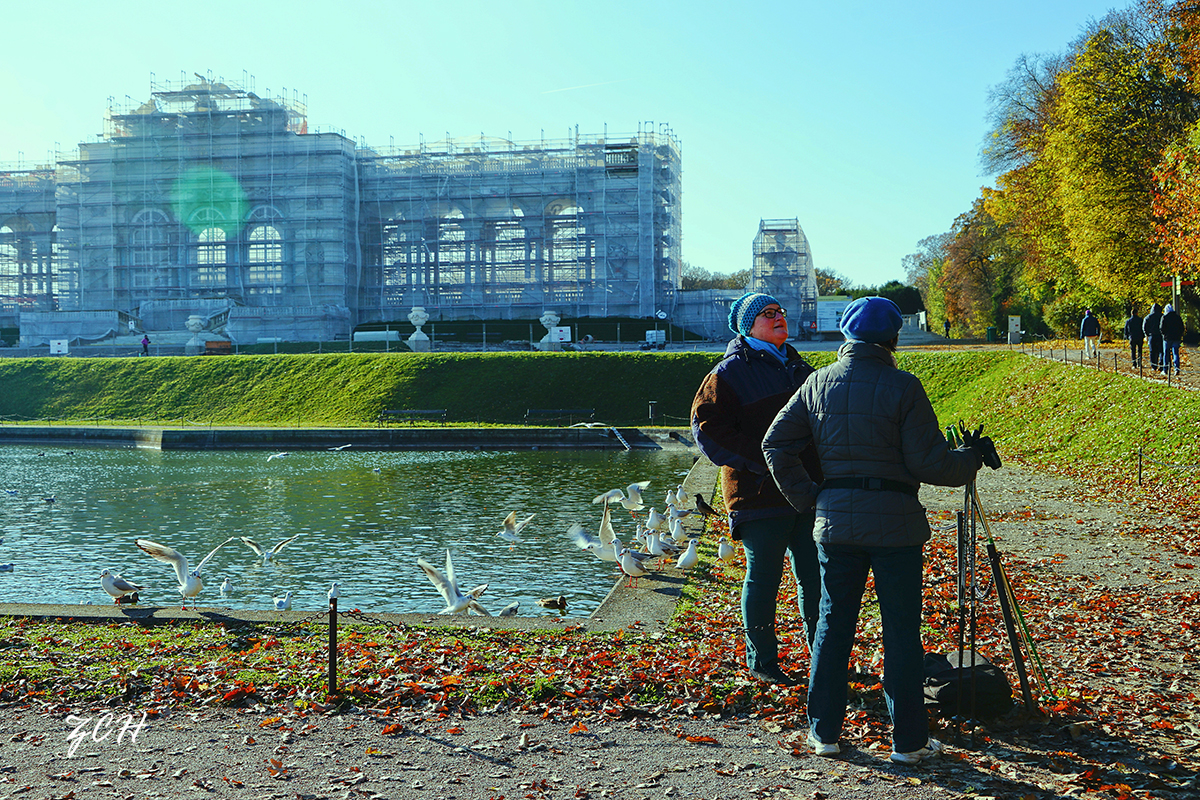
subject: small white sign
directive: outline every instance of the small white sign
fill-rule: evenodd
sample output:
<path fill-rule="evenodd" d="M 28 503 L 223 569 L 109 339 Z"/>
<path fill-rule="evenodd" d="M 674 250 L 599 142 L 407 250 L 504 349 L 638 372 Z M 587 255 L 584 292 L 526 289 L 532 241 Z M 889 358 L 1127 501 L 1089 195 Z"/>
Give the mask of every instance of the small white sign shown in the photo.
<path fill-rule="evenodd" d="M 549 339 L 553 342 L 565 343 L 571 341 L 571 330 L 570 326 L 557 326 L 549 329 Z"/>
<path fill-rule="evenodd" d="M 51 339 L 49 342 L 49 353 L 52 355 L 65 355 L 69 353 L 69 339 Z"/>

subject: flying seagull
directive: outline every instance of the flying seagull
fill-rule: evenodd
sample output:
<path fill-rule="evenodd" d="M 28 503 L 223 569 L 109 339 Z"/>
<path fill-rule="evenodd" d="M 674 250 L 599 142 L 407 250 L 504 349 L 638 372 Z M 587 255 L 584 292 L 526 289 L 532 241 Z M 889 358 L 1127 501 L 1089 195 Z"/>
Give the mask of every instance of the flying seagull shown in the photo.
<path fill-rule="evenodd" d="M 629 484 L 623 493 L 621 489 L 613 489 L 594 498 L 593 504 L 610 501 L 618 502 L 632 513 L 645 507 L 642 502 L 642 491 L 648 487 L 650 481 L 643 481 Z"/>
<path fill-rule="evenodd" d="M 479 604 L 478 599 L 488 588 L 488 584 L 477 586 L 465 594 L 459 591 L 456 581 L 451 552 L 447 550 L 445 574 L 420 557 L 417 563 L 446 602 L 446 607 L 438 614 L 459 614 L 471 610 L 483 616 L 492 616 Z"/>
<path fill-rule="evenodd" d="M 535 515 L 531 514 L 523 520 L 518 523 L 516 519 L 516 512 L 514 509 L 505 519 L 503 523 L 503 527 L 496 535 L 506 540 L 514 547 L 518 542 L 518 536 L 523 529 L 528 525 Z"/>
<path fill-rule="evenodd" d="M 236 537 L 262 558 L 264 565 L 268 564 L 285 546 L 302 534 L 298 534 L 279 542 L 268 551 L 266 550 L 254 540 L 248 537 Z"/>
<path fill-rule="evenodd" d="M 186 610 L 186 602 L 189 598 L 193 599 L 193 610 L 196 610 L 195 599 L 204 587 L 201 578 L 201 571 L 204 566 L 216 553 L 224 545 L 234 541 L 236 537 L 230 537 L 211 550 L 193 569 L 189 570 L 189 562 L 185 556 L 173 548 L 145 539 L 136 539 L 136 546 L 155 559 L 171 564 L 174 569 L 179 583 L 178 591 L 185 600 L 181 610 Z"/>

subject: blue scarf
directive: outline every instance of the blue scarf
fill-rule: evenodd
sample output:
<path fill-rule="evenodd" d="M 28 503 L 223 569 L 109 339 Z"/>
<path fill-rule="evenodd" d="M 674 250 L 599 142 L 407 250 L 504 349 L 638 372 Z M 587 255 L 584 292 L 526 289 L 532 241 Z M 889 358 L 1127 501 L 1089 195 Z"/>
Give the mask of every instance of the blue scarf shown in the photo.
<path fill-rule="evenodd" d="M 753 349 L 773 355 L 781 361 L 781 363 L 786 364 L 788 360 L 788 356 L 785 350 L 770 343 L 747 335 L 743 336 L 743 340 Z"/>

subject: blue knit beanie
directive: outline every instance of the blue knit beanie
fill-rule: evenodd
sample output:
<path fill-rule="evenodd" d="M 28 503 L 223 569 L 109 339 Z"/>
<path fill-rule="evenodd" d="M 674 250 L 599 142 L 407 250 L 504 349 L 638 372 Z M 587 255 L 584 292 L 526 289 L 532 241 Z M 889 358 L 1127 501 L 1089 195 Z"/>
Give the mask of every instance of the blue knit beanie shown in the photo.
<path fill-rule="evenodd" d="M 735 333 L 748 336 L 757 316 L 769 305 L 773 304 L 782 306 L 775 297 L 762 293 L 748 292 L 734 301 L 731 306 L 728 318 L 728 326 Z"/>
<path fill-rule="evenodd" d="M 896 337 L 903 324 L 903 318 L 898 306 L 890 299 L 879 297 L 863 297 L 852 302 L 845 310 L 842 317 L 840 329 L 847 339 L 865 342 L 880 343 L 887 342 Z"/>

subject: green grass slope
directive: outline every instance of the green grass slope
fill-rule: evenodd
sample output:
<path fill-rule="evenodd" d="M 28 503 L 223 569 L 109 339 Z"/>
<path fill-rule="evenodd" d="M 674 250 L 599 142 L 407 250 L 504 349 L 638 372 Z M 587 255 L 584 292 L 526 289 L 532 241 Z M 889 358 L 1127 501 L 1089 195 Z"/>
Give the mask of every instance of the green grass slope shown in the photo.
<path fill-rule="evenodd" d="M 696 386 L 719 357 L 713 353 L 621 353 L 328 354 L 134 359 L 0 359 L 0 416 L 13 420 L 189 421 L 241 425 L 355 426 L 372 424 L 381 409 L 446 408 L 451 422 L 470 424 L 520 424 L 527 408 L 596 408 L 596 420 L 618 425 L 648 424 L 648 401 L 657 401 L 658 424 L 685 425 Z M 1140 444 L 1155 458 L 1176 463 L 1200 463 L 1200 397 L 1186 390 L 1007 352 L 925 352 L 900 355 L 900 366 L 920 377 L 944 425 L 962 419 L 972 426 L 982 423 L 1005 453 L 1047 462 L 1125 463 Z M 807 355 L 816 367 L 829 363 L 835 355 L 825 352 Z"/>

